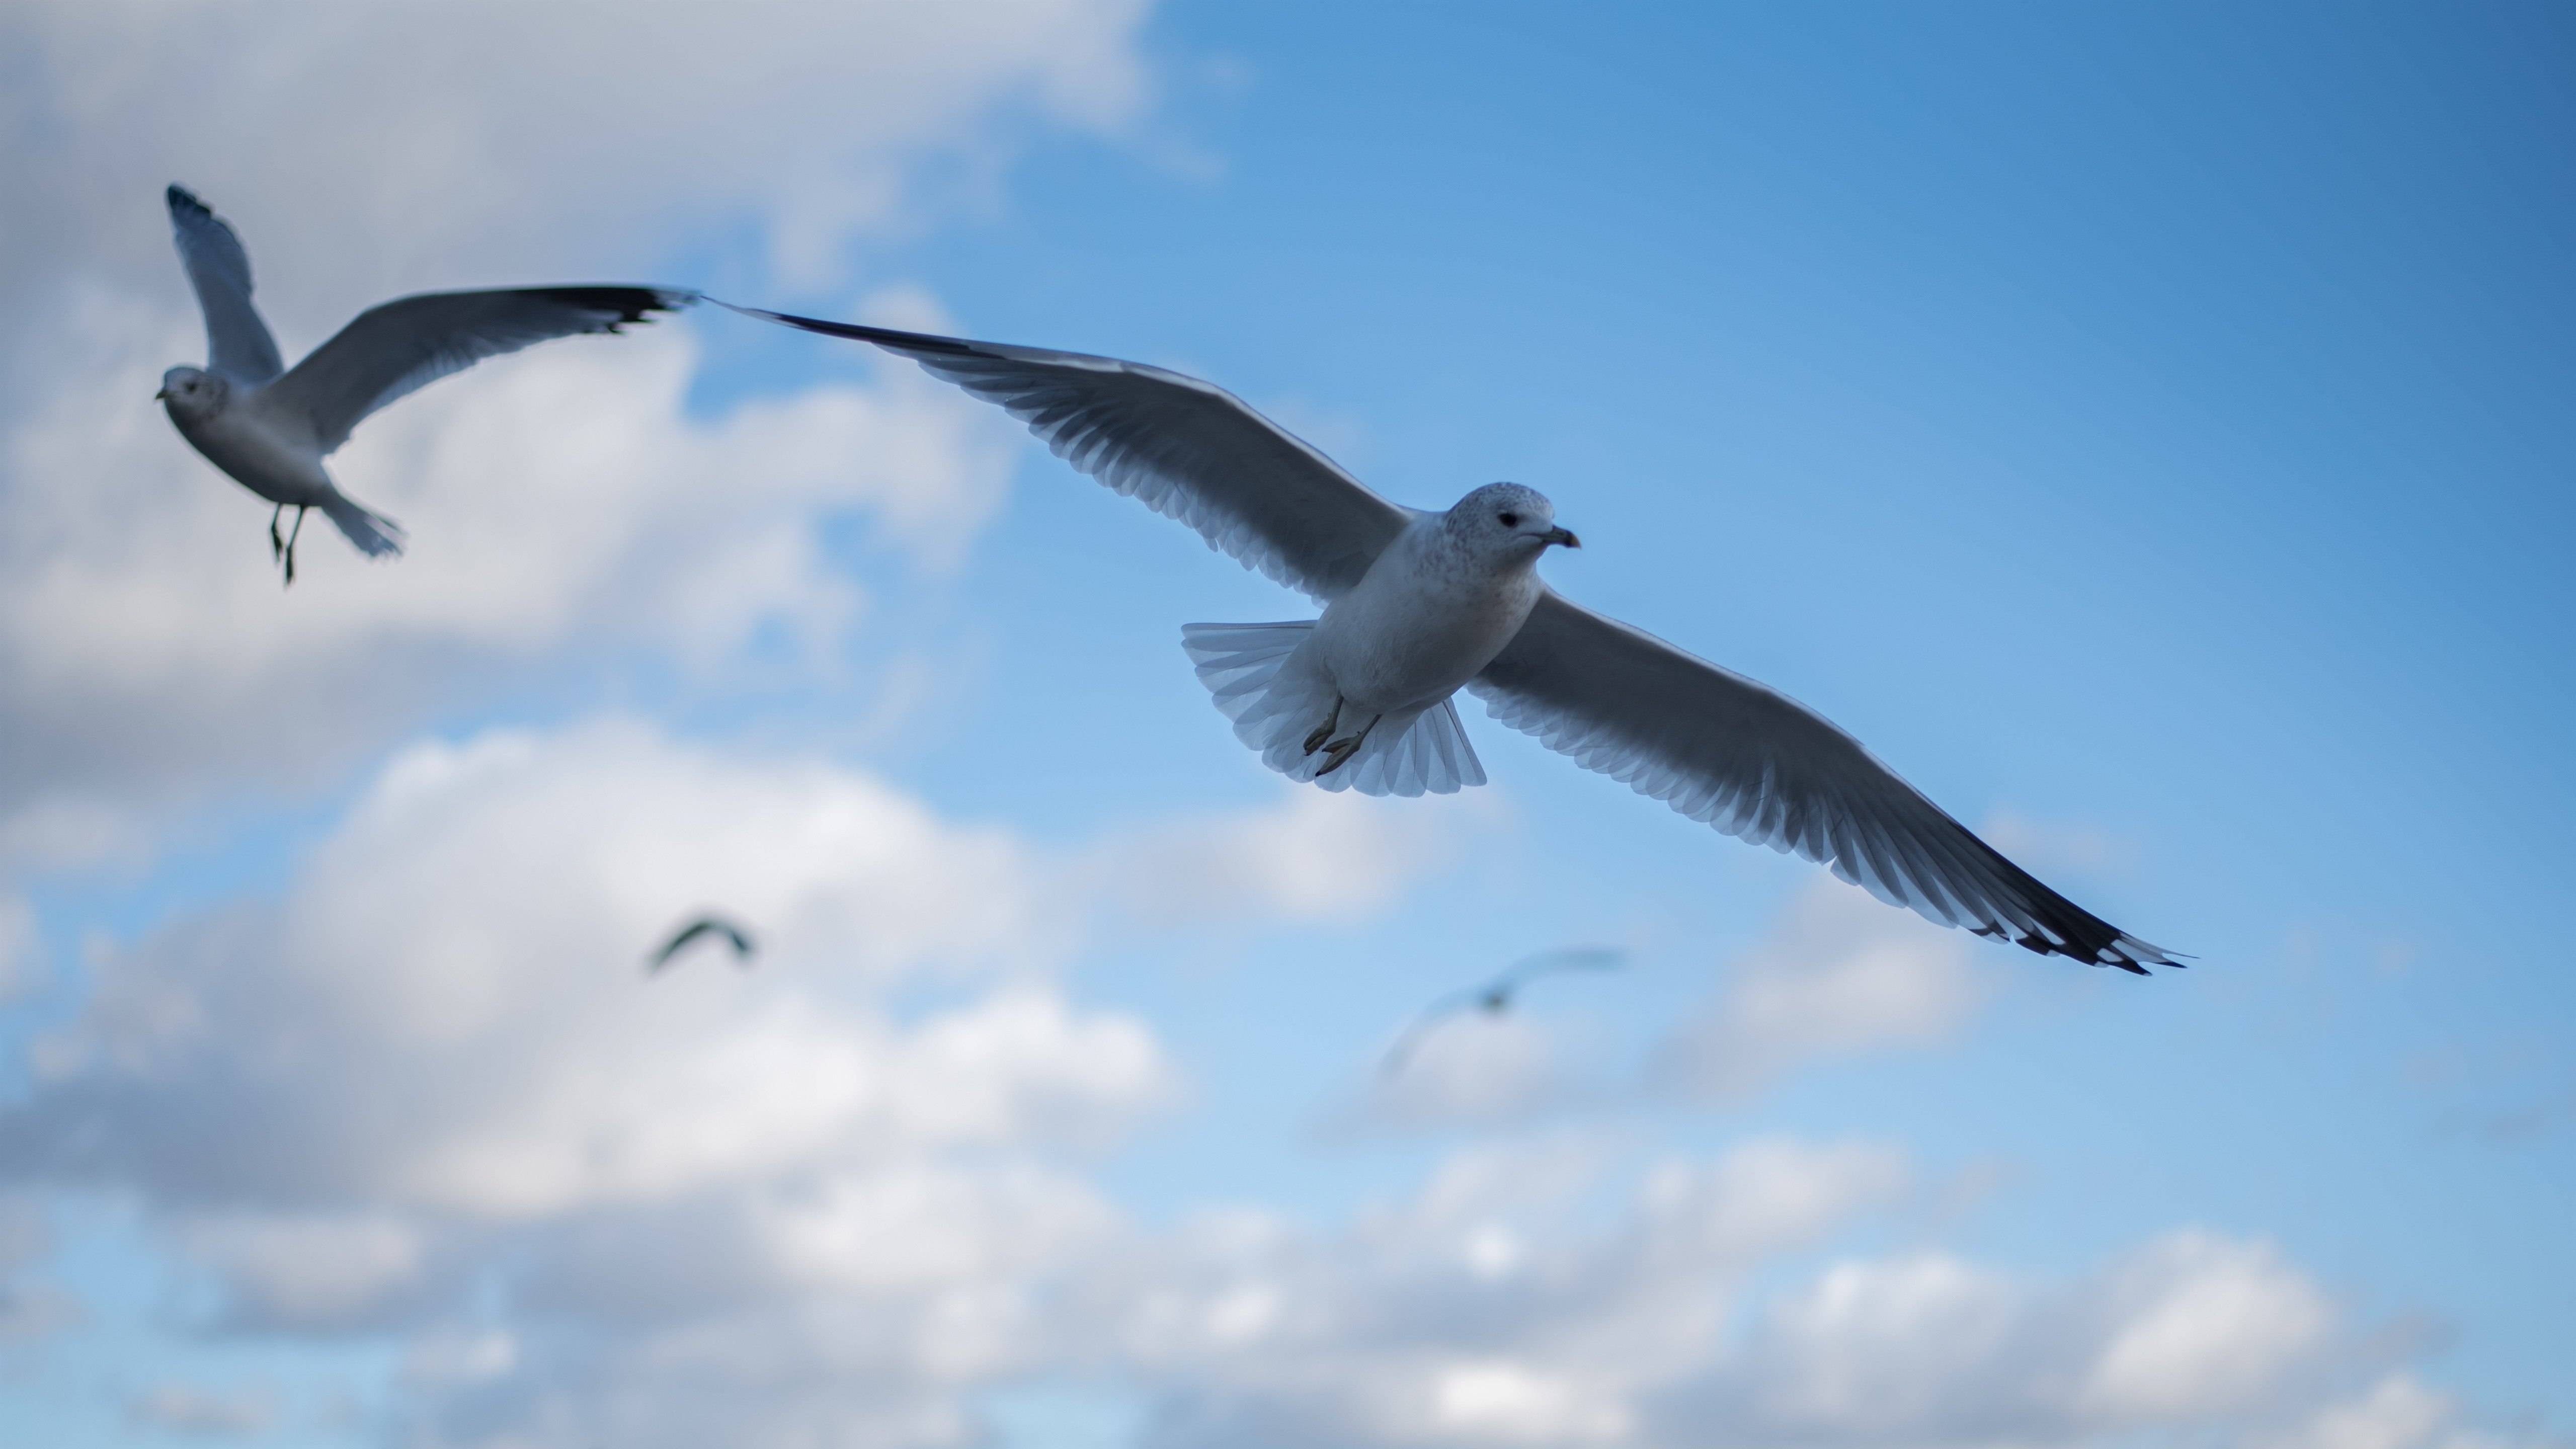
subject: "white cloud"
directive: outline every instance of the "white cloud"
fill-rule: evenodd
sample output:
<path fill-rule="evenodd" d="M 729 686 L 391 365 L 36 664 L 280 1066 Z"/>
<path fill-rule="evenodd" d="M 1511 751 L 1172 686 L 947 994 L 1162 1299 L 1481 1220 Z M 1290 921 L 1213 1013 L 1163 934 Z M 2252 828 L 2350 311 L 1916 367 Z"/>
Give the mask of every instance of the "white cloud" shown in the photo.
<path fill-rule="evenodd" d="M 1109 136 L 1133 125 L 1151 96 L 1136 44 L 1144 5 L 1108 3 L 989 6 L 298 6 L 14 7 L 0 16 L 14 80 L 0 106 L 0 141 L 24 215 L 47 217 L 44 228 L 11 228 L 5 275 L 25 281 L 62 266 L 174 272 L 158 211 L 160 186 L 182 179 L 240 217 L 264 220 L 249 238 L 276 317 L 308 345 L 360 307 L 404 291 L 519 280 L 607 278 L 753 222 L 786 272 L 809 282 L 837 276 L 853 233 L 912 225 L 960 203 L 982 206 L 1018 135 L 1038 127 Z"/>
<path fill-rule="evenodd" d="M 150 1428 L 192 1437 L 257 1437 L 270 1428 L 276 1417 L 272 1404 L 260 1394 L 205 1389 L 179 1384 L 161 1384 L 138 1397 L 131 1406 L 133 1419 Z"/>
<path fill-rule="evenodd" d="M 2259 1449 L 2511 1449 L 2517 1445 L 2545 1445 L 2546 1440 L 2485 1432 L 2460 1423 L 2460 1406 L 2453 1398 L 2430 1389 L 2406 1372 L 2388 1373 L 2364 1391 L 2348 1399 L 2327 1403 L 2289 1430 L 2256 1439 Z"/>
<path fill-rule="evenodd" d="M 700 421 L 685 412 L 698 349 L 685 324 L 658 326 L 626 339 L 565 341 L 441 384 L 373 421 L 336 463 L 345 486 L 413 529 L 412 552 L 390 564 L 365 561 L 326 531 L 303 541 L 304 579 L 281 598 L 263 539 L 267 509 L 191 453 L 146 404 L 161 347 L 134 345 L 98 373 L 73 369 L 6 440 L 7 499 L 17 521 L 0 551 L 0 666 L 25 683 L 0 708 L 16 747 L 0 795 L 39 799 L 68 821 L 98 816 L 106 807 L 84 801 L 241 769 L 269 773 L 328 765 L 477 678 L 510 678 L 584 648 L 642 648 L 711 666 L 767 626 L 801 640 L 809 659 L 827 655 L 865 606 L 855 584 L 820 552 L 818 524 L 858 515 L 926 561 L 946 559 L 997 508 L 1016 444 L 1004 419 L 904 368 L 885 368 L 871 388 L 829 382 Z"/>
<path fill-rule="evenodd" d="M 1807 1061 L 1942 1040 L 1959 1028 L 1987 993 L 1988 981 L 1970 957 L 1971 938 L 1885 906 L 1856 888 L 1821 876 L 1804 887 L 1766 937 L 1730 967 L 1713 1002 L 1678 1028 L 1660 1052 L 1658 1075 L 1683 1092 L 1721 1101 L 1740 1100 Z"/>
<path fill-rule="evenodd" d="M 1095 889 L 1147 924 L 1234 924 L 1250 919 L 1356 920 L 1381 910 L 1410 883 L 1448 863 L 1459 817 L 1485 807 L 1462 797 L 1395 800 L 1288 788 L 1273 809 L 1256 814 L 1175 822 L 1125 833 L 1103 844 Z"/>
<path fill-rule="evenodd" d="M 953 558 L 993 509 L 1021 440 L 1006 420 L 905 368 L 686 416 L 698 356 L 684 323 L 621 342 L 561 342 L 442 384 L 369 422 L 334 465 L 349 491 L 412 528 L 410 556 L 367 568 L 324 528 L 300 551 L 309 581 L 281 600 L 265 563 L 263 508 L 186 449 L 147 400 L 163 367 L 201 356 L 202 333 L 159 206 L 164 182 L 195 184 L 245 232 L 268 314 L 292 356 L 386 297 L 439 287 L 553 280 L 647 280 L 674 255 L 724 254 L 755 237 L 797 282 L 848 295 L 851 242 L 984 205 L 1021 136 L 1040 130 L 1118 137 L 1142 117 L 1152 89 L 1138 50 L 1140 3 L 1011 6 L 59 6 L 0 11 L 13 82 L 0 97 L 0 162 L 25 225 L 0 231 L 0 300 L 13 321 L 0 369 L 0 668 L 15 684 L 0 700 L 0 864 L 85 864 L 150 842 L 149 814 L 223 780 L 312 785 L 471 696 L 630 647 L 706 669 L 764 630 L 797 640 L 813 660 L 866 612 L 866 596 L 822 555 L 822 528 L 854 514 L 932 569 Z"/>
<path fill-rule="evenodd" d="M 2264 1244 L 2247 1244 L 2196 1231 L 2168 1235 L 2132 1262 L 2108 1287 L 2110 1307 L 2121 1323 L 2087 1373 L 2079 1394 L 2084 1408 L 2115 1420 L 2145 1421 L 2214 1416 L 2255 1402 L 2323 1344 L 2332 1326 L 2334 1310 L 2316 1286 Z"/>

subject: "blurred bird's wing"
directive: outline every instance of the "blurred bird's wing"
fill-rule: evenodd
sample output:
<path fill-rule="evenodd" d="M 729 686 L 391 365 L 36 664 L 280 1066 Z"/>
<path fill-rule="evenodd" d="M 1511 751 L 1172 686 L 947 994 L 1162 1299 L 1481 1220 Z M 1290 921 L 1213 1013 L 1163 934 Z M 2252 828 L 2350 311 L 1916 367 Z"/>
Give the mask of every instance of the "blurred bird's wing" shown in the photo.
<path fill-rule="evenodd" d="M 935 336 L 735 307 L 736 311 L 817 333 L 866 341 L 914 360 L 928 372 L 1010 412 L 1072 467 L 1198 531 L 1211 545 L 1278 582 L 1326 603 L 1351 587 L 1415 515 L 1371 491 L 1317 450 L 1223 390 L 1201 380 L 1151 366 L 1090 355 Z"/>
<path fill-rule="evenodd" d="M 718 923 L 708 919 L 700 919 L 685 926 L 670 938 L 650 959 L 648 965 L 650 969 L 658 969 L 669 962 L 675 955 L 699 938 L 722 928 Z"/>
<path fill-rule="evenodd" d="M 1509 991 L 1528 981 L 1545 975 L 1614 969 L 1624 963 L 1625 952 L 1614 948 L 1569 948 L 1543 952 L 1516 963 L 1497 979 L 1491 989 Z"/>
<path fill-rule="evenodd" d="M 265 410 L 308 426 L 322 453 L 336 451 L 361 419 L 425 385 L 486 359 L 554 338 L 587 333 L 613 333 L 656 312 L 677 310 L 699 299 L 690 291 L 632 286 L 567 286 L 422 294 L 389 302 L 365 311 L 275 383 L 259 402 Z"/>
<path fill-rule="evenodd" d="M 1476 1004 L 1484 993 L 1484 987 L 1444 997 L 1423 1010 L 1398 1036 L 1381 1059 L 1381 1070 L 1384 1075 L 1392 1076 L 1400 1073 L 1422 1041 L 1447 1020 L 1464 1012 Z"/>
<path fill-rule="evenodd" d="M 252 302 L 253 283 L 246 251 L 234 231 L 190 191 L 174 184 L 166 189 L 165 198 L 179 255 L 200 303 L 208 338 L 208 370 L 245 386 L 263 385 L 278 377 L 283 369 L 276 345 Z"/>
<path fill-rule="evenodd" d="M 1720 831 L 1830 865 L 1836 875 L 1937 922 L 2014 940 L 2028 949 L 2143 973 L 2147 964 L 2182 965 L 2165 951 L 2111 926 L 2057 894 L 1974 835 L 1868 753 L 1855 739 L 1794 700 L 1645 633 L 1572 604 L 1549 590 L 1511 644 L 1469 685 L 1497 720 Z"/>

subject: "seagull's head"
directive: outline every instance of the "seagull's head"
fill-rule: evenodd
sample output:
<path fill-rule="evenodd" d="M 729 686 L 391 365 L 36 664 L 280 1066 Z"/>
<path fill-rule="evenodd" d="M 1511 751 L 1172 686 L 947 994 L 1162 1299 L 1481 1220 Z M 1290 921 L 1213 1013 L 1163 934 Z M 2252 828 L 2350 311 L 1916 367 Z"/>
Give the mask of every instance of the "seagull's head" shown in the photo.
<path fill-rule="evenodd" d="M 208 417 L 220 411 L 228 400 L 228 386 L 223 378 L 194 367 L 178 366 L 167 370 L 154 400 L 163 401 L 172 414 L 198 418 Z"/>
<path fill-rule="evenodd" d="M 1544 495 L 1521 484 L 1502 482 L 1479 487 L 1462 498 L 1446 515 L 1449 528 L 1472 547 L 1506 562 L 1527 564 L 1551 545 L 1580 547 L 1575 534 L 1555 525 L 1553 505 Z"/>

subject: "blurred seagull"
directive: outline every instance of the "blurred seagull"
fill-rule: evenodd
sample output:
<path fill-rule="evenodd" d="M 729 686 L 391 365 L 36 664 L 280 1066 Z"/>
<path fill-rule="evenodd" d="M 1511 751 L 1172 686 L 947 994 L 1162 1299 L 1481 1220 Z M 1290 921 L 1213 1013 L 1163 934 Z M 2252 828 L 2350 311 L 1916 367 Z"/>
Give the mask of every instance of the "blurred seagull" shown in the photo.
<path fill-rule="evenodd" d="M 756 948 L 747 931 L 722 917 L 707 915 L 695 919 L 683 927 L 653 954 L 647 960 L 647 974 L 659 972 L 680 952 L 702 937 L 717 936 L 730 944 L 738 966 L 746 966 Z"/>
<path fill-rule="evenodd" d="M 1452 792 L 1487 779 L 1462 730 L 1452 695 L 1463 686 L 1500 722 L 1726 833 L 1820 862 L 1888 903 L 2041 952 L 2136 972 L 2181 961 L 2070 903 L 1959 824 L 1831 723 L 1783 694 L 1566 600 L 1539 580 L 1533 566 L 1549 546 L 1579 547 L 1542 494 L 1511 482 L 1477 487 L 1444 513 L 1403 508 L 1378 496 L 1317 451 L 1214 385 L 1163 369 L 1104 357 L 928 335 L 733 307 L 749 316 L 880 346 L 1010 412 L 1074 468 L 1196 529 L 1211 546 L 1324 605 L 1320 620 L 1183 626 L 1183 647 L 1240 739 L 1289 778 L 1378 796 Z"/>
<path fill-rule="evenodd" d="M 295 545 L 307 509 L 320 508 L 362 552 L 378 556 L 401 552 L 401 527 L 343 496 L 321 466 L 364 417 L 434 380 L 490 357 L 563 335 L 606 332 L 697 300 L 691 291 L 626 286 L 576 286 L 422 294 L 366 310 L 289 372 L 254 305 L 247 254 L 233 230 L 188 190 L 172 184 L 165 195 L 179 253 L 201 305 L 208 333 L 208 367 L 171 367 L 156 395 L 183 436 L 210 461 L 254 493 L 276 504 L 270 527 L 273 557 L 292 584 Z M 283 509 L 297 508 L 293 533 L 280 533 Z"/>
<path fill-rule="evenodd" d="M 1545 975 L 1614 969 L 1624 963 L 1624 953 L 1614 949 L 1560 949 L 1528 957 L 1483 985 L 1443 997 L 1424 1010 L 1391 1045 L 1382 1061 L 1382 1071 L 1391 1077 L 1399 1072 L 1423 1039 L 1444 1022 L 1471 1009 L 1498 1016 L 1509 1010 L 1518 991 L 1530 981 Z"/>

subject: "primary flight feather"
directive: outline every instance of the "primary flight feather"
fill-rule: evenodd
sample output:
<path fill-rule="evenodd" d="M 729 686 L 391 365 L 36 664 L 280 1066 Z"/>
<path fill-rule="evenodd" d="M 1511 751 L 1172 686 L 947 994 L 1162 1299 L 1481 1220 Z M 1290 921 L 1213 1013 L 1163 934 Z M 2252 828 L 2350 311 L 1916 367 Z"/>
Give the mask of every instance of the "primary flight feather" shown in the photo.
<path fill-rule="evenodd" d="M 1404 508 L 1376 495 L 1329 459 L 1217 386 L 1167 370 L 1122 360 L 733 308 L 810 332 L 873 343 L 1010 412 L 1071 466 L 1195 529 L 1213 546 L 1325 606 L 1320 620 L 1184 627 L 1184 647 L 1240 738 L 1289 778 L 1371 794 L 1445 793 L 1485 781 L 1452 701 L 1461 687 L 1483 700 L 1495 719 L 1720 831 L 1820 862 L 1890 904 L 2037 951 L 2137 972 L 2179 960 L 2069 902 L 1973 834 L 1823 717 L 1779 692 L 1564 599 L 1537 579 L 1533 565 L 1547 546 L 1579 547 L 1542 494 L 1516 484 L 1487 484 L 1441 514 Z"/>

